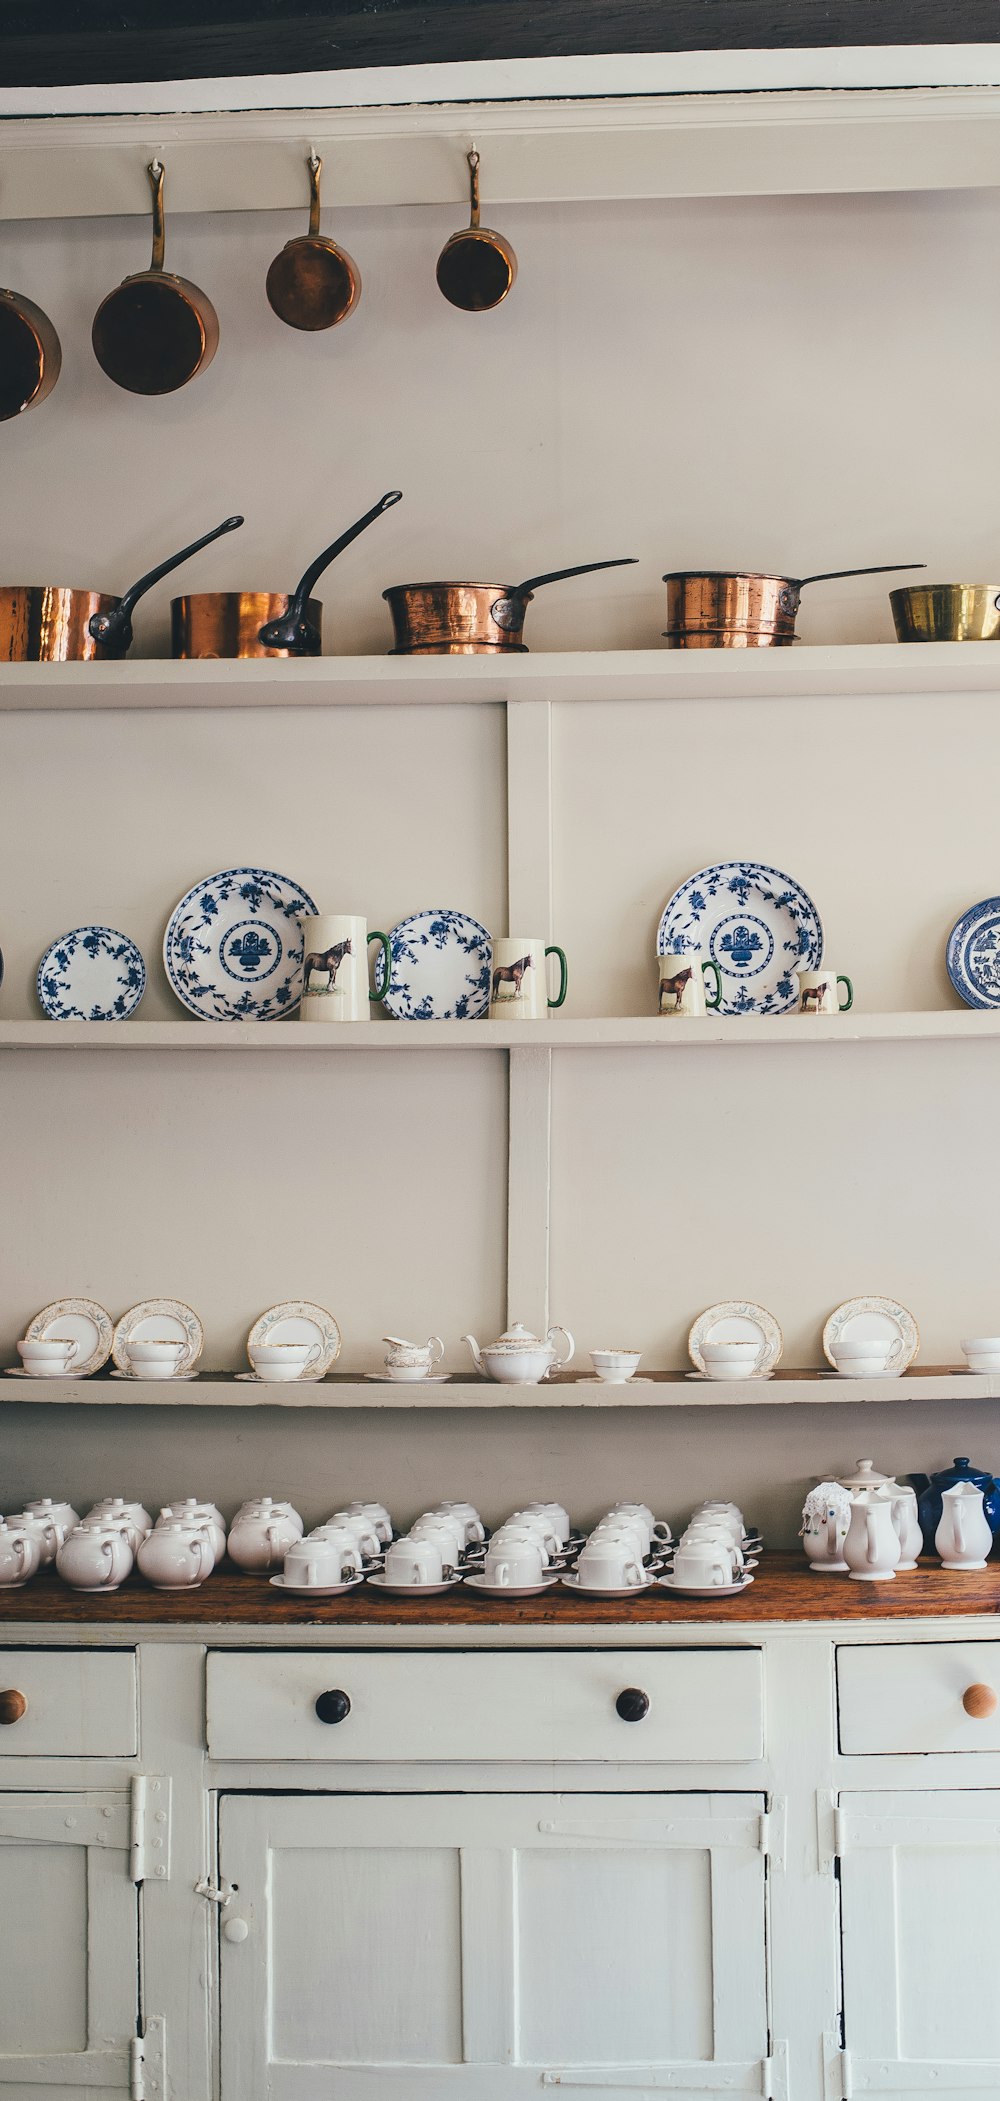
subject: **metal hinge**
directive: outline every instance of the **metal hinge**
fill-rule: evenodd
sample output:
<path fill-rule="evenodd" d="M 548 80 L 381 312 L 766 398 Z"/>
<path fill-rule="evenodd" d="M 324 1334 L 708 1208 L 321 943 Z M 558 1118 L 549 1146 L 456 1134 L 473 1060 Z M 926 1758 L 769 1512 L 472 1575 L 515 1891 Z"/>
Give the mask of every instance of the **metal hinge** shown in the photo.
<path fill-rule="evenodd" d="M 135 1775 L 131 1782 L 130 1876 L 133 1883 L 139 1884 L 151 1879 L 164 1880 L 168 1878 L 170 1857 L 170 1779 L 159 1775 Z"/>
<path fill-rule="evenodd" d="M 220 1885 L 215 1885 L 207 1878 L 203 1878 L 193 1886 L 196 1893 L 207 1901 L 218 1906 L 222 1910 L 226 1909 L 237 1892 L 237 1886 L 224 1882 Z"/>
<path fill-rule="evenodd" d="M 784 1798 L 772 1796 L 769 1800 L 769 1806 L 760 1816 L 759 1844 L 760 1850 L 774 1871 L 784 1871 L 786 1839 L 786 1803 Z"/>
<path fill-rule="evenodd" d="M 762 2062 L 762 2087 L 763 2101 L 788 2101 L 789 2090 L 788 2075 L 788 2043 L 784 2040 L 772 2042 L 772 2054 Z"/>
<path fill-rule="evenodd" d="M 817 1864 L 820 1873 L 832 1873 L 845 1848 L 847 1833 L 847 1818 L 839 1803 L 836 1791 L 820 1789 L 817 1793 L 816 1801 L 817 1843 Z"/>
<path fill-rule="evenodd" d="M 839 2035 L 827 2034 L 824 2039 L 825 2081 L 825 2093 L 828 2101 L 852 2101 L 854 2091 L 850 2051 L 841 2046 Z"/>
<path fill-rule="evenodd" d="M 166 2090 L 165 2055 L 165 2020 L 163 2016 L 150 2015 L 145 2020 L 142 2035 L 132 2039 L 130 2046 L 130 2101 L 164 2101 Z"/>

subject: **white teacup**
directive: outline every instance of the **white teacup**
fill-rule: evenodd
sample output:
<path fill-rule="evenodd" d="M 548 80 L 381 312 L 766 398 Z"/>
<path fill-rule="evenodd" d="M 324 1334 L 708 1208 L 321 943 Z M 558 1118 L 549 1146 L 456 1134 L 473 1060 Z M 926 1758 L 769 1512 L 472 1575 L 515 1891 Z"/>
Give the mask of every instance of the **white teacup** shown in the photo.
<path fill-rule="evenodd" d="M 364 1560 L 378 1560 L 382 1554 L 382 1542 L 378 1528 L 371 1517 L 347 1508 L 334 1511 L 325 1524 L 314 1529 L 313 1537 L 334 1527 L 346 1529 L 356 1540 Z"/>
<path fill-rule="evenodd" d="M 648 1532 L 652 1549 L 670 1542 L 673 1536 L 669 1522 L 664 1519 L 656 1519 L 650 1507 L 636 1502 L 621 1501 L 613 1505 L 608 1515 L 612 1517 L 635 1518 L 643 1524 Z"/>
<path fill-rule="evenodd" d="M 563 1543 L 559 1528 L 552 1515 L 539 1508 L 525 1508 L 513 1511 L 505 1528 L 518 1527 L 528 1530 L 539 1538 L 550 1560 L 561 1552 Z"/>
<path fill-rule="evenodd" d="M 256 1376 L 265 1383 L 287 1383 L 301 1378 L 307 1369 L 320 1355 L 321 1343 L 317 1341 L 311 1344 L 294 1342 L 253 1344 L 248 1351 Z"/>
<path fill-rule="evenodd" d="M 483 1574 L 486 1582 L 493 1588 L 513 1590 L 541 1585 L 544 1573 L 543 1550 L 537 1538 L 525 1537 L 498 1543 L 496 1537 L 492 1540 L 483 1564 Z"/>
<path fill-rule="evenodd" d="M 79 1344 L 73 1338 L 52 1338 L 18 1341 L 17 1346 L 26 1373 L 33 1376 L 64 1376 L 71 1368 L 79 1353 Z"/>
<path fill-rule="evenodd" d="M 355 1541 L 342 1535 L 339 1540 L 329 1534 L 321 1537 L 306 1537 L 293 1543 L 286 1552 L 283 1568 L 284 1579 L 287 1584 L 302 1588 L 347 1582 L 359 1574 L 361 1569 L 361 1555 Z"/>
<path fill-rule="evenodd" d="M 569 1514 L 564 1507 L 554 1502 L 539 1501 L 530 1503 L 524 1507 L 524 1515 L 529 1516 L 540 1516 L 548 1520 L 557 1539 L 560 1548 L 565 1548 L 572 1535 L 572 1527 Z"/>
<path fill-rule="evenodd" d="M 649 1533 L 642 1520 L 612 1513 L 597 1524 L 590 1533 L 588 1543 L 605 1539 L 626 1541 L 639 1561 L 645 1561 L 650 1551 Z"/>
<path fill-rule="evenodd" d="M 687 1543 L 683 1539 L 678 1546 L 671 1573 L 674 1584 L 680 1587 L 705 1588 L 728 1587 L 733 1581 L 733 1566 L 730 1551 L 723 1542 L 700 1541 Z"/>
<path fill-rule="evenodd" d="M 1000 1337 L 979 1337 L 961 1341 L 961 1348 L 967 1360 L 970 1370 L 982 1373 L 1000 1371 Z"/>
<path fill-rule="evenodd" d="M 459 1520 L 464 1524 L 466 1547 L 481 1545 L 485 1540 L 486 1534 L 484 1525 L 477 1509 L 470 1502 L 455 1502 L 445 1501 L 436 1506 L 431 1514 Z"/>
<path fill-rule="evenodd" d="M 0 1527 L 0 1588 L 20 1588 L 41 1566 L 42 1544 L 32 1531 L 4 1523 Z"/>
<path fill-rule="evenodd" d="M 723 1526 L 702 1523 L 688 1527 L 682 1536 L 677 1551 L 691 1547 L 720 1546 L 729 1559 L 733 1580 L 743 1570 L 745 1561 L 742 1545 L 735 1541 L 731 1532 Z"/>
<path fill-rule="evenodd" d="M 838 1373 L 850 1377 L 875 1377 L 884 1375 L 893 1368 L 902 1351 L 902 1341 L 900 1337 L 891 1343 L 873 1338 L 854 1340 L 842 1337 L 830 1347 Z"/>
<path fill-rule="evenodd" d="M 636 1373 L 641 1357 L 641 1352 L 623 1349 L 599 1349 L 590 1351 L 591 1360 L 597 1377 L 607 1383 L 624 1383 Z"/>
<path fill-rule="evenodd" d="M 136 1338 L 125 1343 L 125 1352 L 132 1375 L 144 1379 L 167 1379 L 175 1375 L 186 1345 L 182 1340 L 173 1338 Z"/>
<path fill-rule="evenodd" d="M 548 1567 L 551 1557 L 540 1532 L 526 1525 L 517 1525 L 509 1523 L 498 1528 L 490 1542 L 490 1550 L 496 1548 L 498 1552 L 510 1545 L 518 1545 L 522 1543 L 530 1543 L 538 1548 L 543 1567 Z"/>
<path fill-rule="evenodd" d="M 411 1526 L 409 1537 L 414 1540 L 427 1540 L 435 1545 L 440 1555 L 445 1576 L 449 1576 L 458 1572 L 461 1565 L 465 1544 L 464 1528 L 459 1521 L 426 1513 Z"/>
<path fill-rule="evenodd" d="M 385 1336 L 381 1339 L 388 1345 L 384 1363 L 386 1377 L 402 1382 L 415 1381 L 428 1377 L 434 1365 L 442 1361 L 444 1354 L 444 1344 L 438 1336 L 432 1335 L 425 1344 L 413 1344 L 401 1338 Z"/>
<path fill-rule="evenodd" d="M 384 1570 L 385 1580 L 393 1584 L 418 1587 L 439 1584 L 445 1580 L 442 1555 L 437 1541 L 428 1537 L 416 1538 L 404 1536 L 392 1542 L 385 1556 Z"/>
<path fill-rule="evenodd" d="M 641 1557 L 630 1540 L 623 1536 L 592 1533 L 581 1551 L 576 1564 L 577 1583 L 583 1588 L 613 1588 L 642 1587 L 647 1579 Z"/>
<path fill-rule="evenodd" d="M 366 1518 L 374 1529 L 382 1545 L 386 1546 L 391 1542 L 393 1535 L 392 1521 L 388 1509 L 380 1503 L 355 1501 L 348 1506 L 349 1516 Z"/>
<path fill-rule="evenodd" d="M 719 1380 L 737 1380 L 751 1378 L 759 1371 L 765 1344 L 746 1340 L 737 1341 L 703 1342 L 700 1348 L 708 1378 Z"/>

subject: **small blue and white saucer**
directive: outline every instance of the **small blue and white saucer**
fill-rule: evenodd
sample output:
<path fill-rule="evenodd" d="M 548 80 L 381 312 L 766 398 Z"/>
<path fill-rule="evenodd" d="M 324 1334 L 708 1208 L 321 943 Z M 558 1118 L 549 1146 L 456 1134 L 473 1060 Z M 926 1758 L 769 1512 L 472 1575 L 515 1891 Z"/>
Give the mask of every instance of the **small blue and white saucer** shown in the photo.
<path fill-rule="evenodd" d="M 163 944 L 164 966 L 173 991 L 190 1012 L 215 1020 L 269 1021 L 296 1012 L 302 991 L 303 938 L 299 920 L 316 914 L 317 906 L 300 885 L 276 872 L 252 867 L 227 869 L 200 881 L 179 901 L 168 923 Z"/>
<path fill-rule="evenodd" d="M 973 1008 L 988 1009 L 1000 1007 L 1000 897 L 993 897 L 970 907 L 955 924 L 948 939 L 946 965 L 952 984 L 963 1001 Z"/>
<path fill-rule="evenodd" d="M 385 1011 L 394 1018 L 406 1020 L 458 1020 L 482 1018 L 489 1006 L 492 937 L 484 926 L 461 910 L 438 908 L 415 913 L 390 930 L 391 982 L 384 1001 Z M 380 994 L 385 980 L 384 956 L 379 950 L 375 966 L 375 988 Z"/>
<path fill-rule="evenodd" d="M 37 997 L 45 1015 L 56 1020 L 112 1021 L 126 1019 L 138 1006 L 146 987 L 146 967 L 140 950 L 126 935 L 102 925 L 86 925 L 69 932 L 50 944 L 39 964 L 36 983 Z"/>

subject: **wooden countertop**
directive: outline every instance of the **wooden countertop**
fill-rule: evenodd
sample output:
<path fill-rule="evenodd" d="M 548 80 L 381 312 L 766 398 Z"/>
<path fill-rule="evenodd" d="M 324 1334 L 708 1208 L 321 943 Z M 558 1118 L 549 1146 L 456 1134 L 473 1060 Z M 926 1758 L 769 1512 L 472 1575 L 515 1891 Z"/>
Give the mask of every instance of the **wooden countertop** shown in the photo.
<path fill-rule="evenodd" d="M 1000 1562 L 979 1573 L 951 1574 L 932 1561 L 887 1583 L 856 1583 L 846 1576 L 814 1576 L 798 1552 L 765 1553 L 752 1585 L 734 1599 L 679 1598 L 659 1588 L 627 1602 L 582 1599 L 560 1587 L 535 1598 L 509 1601 L 457 1590 L 438 1598 L 401 1600 L 361 1587 L 341 1598 L 309 1599 L 275 1590 L 265 1577 L 244 1575 L 226 1564 L 199 1589 L 172 1594 L 153 1590 L 134 1574 L 118 1591 L 102 1597 L 76 1593 L 47 1571 L 22 1590 L 0 1591 L 0 1622 L 12 1630 L 37 1625 L 189 1626 L 427 1626 L 614 1626 L 823 1622 L 877 1622 L 996 1614 L 1000 1609 Z"/>

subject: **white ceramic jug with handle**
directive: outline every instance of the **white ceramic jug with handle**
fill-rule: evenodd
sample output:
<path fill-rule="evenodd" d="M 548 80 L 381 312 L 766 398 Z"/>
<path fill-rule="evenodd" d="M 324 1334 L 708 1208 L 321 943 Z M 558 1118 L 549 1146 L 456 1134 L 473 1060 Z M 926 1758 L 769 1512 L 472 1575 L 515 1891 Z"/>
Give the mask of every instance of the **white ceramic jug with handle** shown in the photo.
<path fill-rule="evenodd" d="M 901 1557 L 900 1542 L 893 1524 L 890 1495 L 885 1488 L 864 1488 L 851 1493 L 851 1519 L 844 1545 L 844 1557 L 853 1580 L 866 1581 L 893 1580 Z"/>
<path fill-rule="evenodd" d="M 851 1496 L 837 1481 L 823 1481 L 809 1492 L 804 1505 L 800 1531 L 806 1556 L 811 1570 L 818 1573 L 847 1572 L 848 1567 L 843 1551 L 851 1516 Z"/>
<path fill-rule="evenodd" d="M 983 1492 L 973 1481 L 961 1480 L 942 1492 L 942 1514 L 935 1535 L 935 1547 L 945 1569 L 960 1571 L 983 1569 L 992 1544 L 992 1531 L 985 1513 Z"/>
<path fill-rule="evenodd" d="M 917 1498 L 914 1489 L 906 1484 L 892 1483 L 889 1490 L 892 1521 L 900 1542 L 901 1556 L 898 1568 L 900 1572 L 914 1570 L 918 1564 L 918 1559 L 923 1547 L 923 1539 L 918 1513 Z"/>

